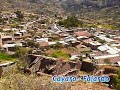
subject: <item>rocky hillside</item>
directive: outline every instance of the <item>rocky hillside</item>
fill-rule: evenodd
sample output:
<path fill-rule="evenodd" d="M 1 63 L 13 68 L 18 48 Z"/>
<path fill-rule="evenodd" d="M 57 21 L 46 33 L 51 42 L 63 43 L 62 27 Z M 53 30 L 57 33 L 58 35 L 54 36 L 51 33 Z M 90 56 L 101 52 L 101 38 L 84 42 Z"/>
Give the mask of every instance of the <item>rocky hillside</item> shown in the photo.
<path fill-rule="evenodd" d="M 56 11 L 55 9 L 62 8 L 67 11 L 75 12 L 78 11 L 78 12 L 82 9 L 90 9 L 88 10 L 96 9 L 100 9 L 112 7 L 119 7 L 120 3 L 120 0 L 0 0 L 0 8 L 2 9 L 17 8 L 33 9 L 35 10 L 37 8 L 40 10 L 44 8 L 45 10 L 45 8 L 49 9 L 54 8 L 54 12 L 55 11 Z"/>
<path fill-rule="evenodd" d="M 62 3 L 63 8 L 67 9 L 65 10 L 74 11 L 79 11 L 79 10 L 84 8 L 91 9 L 100 9 L 110 7 L 119 6 L 120 2 L 120 0 L 59 0 L 63 2 Z"/>
<path fill-rule="evenodd" d="M 120 9 L 120 0 L 56 0 L 59 1 L 62 8 L 68 13 L 68 12 L 71 13 L 76 14 L 80 17 L 79 18 L 87 20 L 98 23 L 102 24 L 105 23 L 103 24 L 108 24 L 116 26 L 120 28 L 119 25 L 120 27 L 120 11 L 119 13 Z M 55 0 L 50 0 L 53 1 L 57 1 Z"/>
<path fill-rule="evenodd" d="M 59 14 L 57 15 L 62 15 L 66 13 L 71 13 L 76 14 L 82 19 L 92 20 L 98 23 L 108 23 L 114 25 L 120 26 L 120 0 L 0 0 L 0 9 L 3 10 L 7 10 L 20 9 L 25 10 L 31 12 L 44 13 L 50 15 Z"/>
<path fill-rule="evenodd" d="M 61 14 L 61 11 L 64 11 L 62 9 L 55 5 L 55 3 L 51 2 L 48 0 L 0 0 L 0 11 L 2 11 L 11 10 L 11 11 L 19 9 L 22 10 L 29 12 L 33 12 L 38 13 L 38 14 L 43 13 L 51 15 L 57 13 Z"/>

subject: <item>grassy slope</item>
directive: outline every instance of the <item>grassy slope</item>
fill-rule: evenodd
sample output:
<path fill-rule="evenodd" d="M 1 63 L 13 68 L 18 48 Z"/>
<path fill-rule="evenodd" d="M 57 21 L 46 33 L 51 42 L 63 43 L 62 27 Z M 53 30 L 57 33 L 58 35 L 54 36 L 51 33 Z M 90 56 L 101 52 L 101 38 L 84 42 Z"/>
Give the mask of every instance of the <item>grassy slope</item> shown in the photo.
<path fill-rule="evenodd" d="M 16 59 L 4 53 L 0 53 L 0 59 L 1 63 L 3 61 L 15 61 Z"/>

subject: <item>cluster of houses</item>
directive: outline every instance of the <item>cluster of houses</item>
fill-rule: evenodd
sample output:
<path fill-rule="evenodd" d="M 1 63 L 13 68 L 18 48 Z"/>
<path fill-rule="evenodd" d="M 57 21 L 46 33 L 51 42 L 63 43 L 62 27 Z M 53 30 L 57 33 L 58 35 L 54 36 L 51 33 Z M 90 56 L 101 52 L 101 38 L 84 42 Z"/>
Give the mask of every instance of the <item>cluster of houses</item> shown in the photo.
<path fill-rule="evenodd" d="M 19 23 L 18 27 L 11 27 L 10 24 L 12 24 L 15 18 L 17 18 L 15 14 L 4 14 L 3 13 L 2 18 L 4 18 L 6 22 L 4 25 L 0 24 L 0 51 L 2 50 L 8 53 L 9 54 L 15 54 L 16 48 L 16 47 L 29 48 L 33 51 L 28 55 L 28 60 L 27 60 L 29 64 L 26 69 L 25 67 L 24 69 L 24 73 L 29 73 L 29 74 L 33 73 L 37 73 L 37 75 L 60 75 L 64 76 L 69 75 L 77 75 L 80 70 L 93 72 L 95 74 L 102 71 L 98 70 L 97 72 L 97 66 L 109 65 L 112 66 L 120 66 L 120 30 L 109 30 L 98 28 L 80 28 L 76 27 L 71 29 L 70 30 L 62 26 L 57 25 L 56 23 L 52 23 L 52 21 L 50 17 L 44 16 L 36 16 L 29 14 L 25 16 L 23 21 Z M 69 58 L 67 57 L 68 60 L 64 60 L 64 58 L 56 58 L 51 55 L 51 56 L 49 55 L 55 51 L 61 51 L 60 53 L 63 51 L 68 54 Z M 0 64 L 0 70 L 5 66 L 5 70 L 9 70 L 6 67 L 16 64 L 14 62 L 10 62 L 8 63 Z M 1 76 L 3 71 L 1 71 L 0 76 Z M 13 21 L 10 20 L 12 19 Z M 61 54 L 62 55 L 65 53 Z"/>
<path fill-rule="evenodd" d="M 16 46 L 23 47 L 29 47 L 27 43 L 28 40 L 30 40 L 34 42 L 34 43 L 38 43 L 40 48 L 36 48 L 36 50 L 43 49 L 43 52 L 49 48 L 50 47 L 59 43 L 60 44 L 64 46 L 65 48 L 72 47 L 76 49 L 76 51 L 71 53 L 70 54 L 70 60 L 74 60 L 79 59 L 82 57 L 83 61 L 91 61 L 89 62 L 94 63 L 97 65 L 102 65 L 107 64 L 116 65 L 120 66 L 120 41 L 119 30 L 106 30 L 98 28 L 74 28 L 71 30 L 64 28 L 66 27 L 59 26 L 56 24 L 41 23 L 41 21 L 43 17 L 35 18 L 37 19 L 30 20 L 27 22 L 23 22 L 18 26 L 20 26 L 19 28 L 3 27 L 1 26 L 3 30 L 4 31 L 0 32 L 0 47 L 6 51 L 6 52 L 10 51 L 14 51 L 14 50 Z M 12 14 L 9 18 L 14 17 L 12 18 L 16 18 L 16 16 Z M 7 31 L 12 31 L 12 34 L 11 32 L 9 33 L 5 31 Z M 6 15 L 3 15 L 3 17 L 6 17 Z M 46 20 L 45 16 L 43 20 Z M 45 27 L 40 27 L 43 26 Z M 108 61 L 105 60 L 107 59 Z"/>
<path fill-rule="evenodd" d="M 69 47 L 69 44 L 72 44 L 72 46 L 77 48 L 79 50 L 80 48 L 80 53 L 81 53 L 83 49 L 83 51 L 87 50 L 91 52 L 88 53 L 89 59 L 91 59 L 91 61 L 95 61 L 97 65 L 112 64 L 117 65 L 117 63 L 119 67 L 120 57 L 120 44 L 119 33 L 120 31 L 118 30 L 107 30 L 108 32 L 104 31 L 106 30 L 99 29 L 97 30 L 93 28 L 94 29 L 87 29 L 87 28 L 85 29 L 81 28 L 70 30 L 68 30 L 63 27 L 61 27 L 54 25 L 54 27 L 50 30 L 48 31 L 58 35 L 59 36 L 60 36 L 61 43 L 64 45 L 67 44 Z M 73 59 L 77 59 L 76 58 L 79 53 L 75 55 L 71 58 Z M 107 58 L 108 62 L 105 62 L 105 61 Z M 52 43 L 55 44 L 55 42 Z"/>

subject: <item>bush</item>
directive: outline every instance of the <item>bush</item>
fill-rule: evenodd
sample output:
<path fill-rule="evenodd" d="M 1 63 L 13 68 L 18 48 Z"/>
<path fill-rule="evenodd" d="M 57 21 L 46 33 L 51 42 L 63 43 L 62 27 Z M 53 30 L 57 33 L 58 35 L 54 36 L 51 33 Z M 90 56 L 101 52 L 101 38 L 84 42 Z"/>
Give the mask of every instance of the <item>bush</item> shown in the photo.
<path fill-rule="evenodd" d="M 4 61 L 3 60 L 9 61 L 10 59 L 10 61 L 16 59 L 14 58 L 13 57 L 6 54 L 7 53 L 1 53 L 0 51 L 0 60 Z"/>
<path fill-rule="evenodd" d="M 17 62 L 19 68 L 19 66 L 25 67 L 27 64 L 28 54 L 31 53 L 31 49 L 29 49 L 21 47 L 16 47 L 15 55 L 14 56 L 20 60 Z"/>
<path fill-rule="evenodd" d="M 60 43 L 59 42 L 54 45 L 52 47 L 55 49 L 63 48 L 64 46 Z"/>
<path fill-rule="evenodd" d="M 117 76 L 114 81 L 114 87 L 118 90 L 120 90 L 120 67 L 117 72 Z"/>
<path fill-rule="evenodd" d="M 68 59 L 70 58 L 69 54 L 68 54 L 65 52 L 57 50 L 58 51 L 56 51 L 49 56 L 51 56 L 55 58 Z"/>
<path fill-rule="evenodd" d="M 35 46 L 35 42 L 33 41 L 29 41 L 27 42 L 28 46 L 33 47 Z"/>
<path fill-rule="evenodd" d="M 52 82 L 50 77 L 45 76 L 41 77 L 35 77 L 33 74 L 32 76 L 24 75 L 20 73 L 15 73 L 14 71 L 10 73 L 5 76 L 4 79 L 2 77 L 1 81 L 2 79 L 2 83 L 0 83 L 0 89 L 3 90 L 68 90 L 70 89 L 72 85 L 71 83 L 67 83 L 61 84 Z"/>
<path fill-rule="evenodd" d="M 103 44 L 107 42 L 104 40 L 102 40 L 97 37 L 95 38 L 94 39 L 94 40 L 99 42 Z"/>
<path fill-rule="evenodd" d="M 82 26 L 82 22 L 77 19 L 77 17 L 73 16 L 68 16 L 67 19 L 63 20 L 64 21 L 59 21 L 58 23 L 59 25 L 63 25 L 67 28 L 74 27 Z"/>
<path fill-rule="evenodd" d="M 11 27 L 14 28 L 19 28 L 19 24 L 17 23 L 13 24 L 11 24 Z"/>

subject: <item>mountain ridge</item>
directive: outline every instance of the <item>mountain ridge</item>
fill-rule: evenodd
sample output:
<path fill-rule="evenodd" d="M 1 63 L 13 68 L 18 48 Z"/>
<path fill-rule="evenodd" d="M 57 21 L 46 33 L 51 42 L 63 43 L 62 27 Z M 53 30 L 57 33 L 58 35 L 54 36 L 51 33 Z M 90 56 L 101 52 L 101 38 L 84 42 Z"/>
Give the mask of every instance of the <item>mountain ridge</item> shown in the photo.
<path fill-rule="evenodd" d="M 62 15 L 70 15 L 72 14 L 76 15 L 80 18 L 84 19 L 97 21 L 99 23 L 105 23 L 112 24 L 118 26 L 120 26 L 120 0 L 4 0 L 0 0 L 0 10 L 13 10 L 18 9 L 25 10 L 29 12 L 34 12 L 39 14 L 43 13 L 46 14 L 55 16 L 54 15 L 56 14 L 61 16 Z"/>

